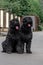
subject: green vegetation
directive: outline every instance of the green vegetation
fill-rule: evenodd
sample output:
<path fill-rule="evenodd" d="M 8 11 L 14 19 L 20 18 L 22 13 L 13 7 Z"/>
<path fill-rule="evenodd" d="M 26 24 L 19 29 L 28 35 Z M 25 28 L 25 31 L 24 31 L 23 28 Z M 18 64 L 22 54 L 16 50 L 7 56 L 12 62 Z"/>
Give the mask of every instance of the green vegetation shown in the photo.
<path fill-rule="evenodd" d="M 43 17 L 41 8 L 40 3 L 41 5 L 40 1 L 42 0 L 0 0 L 0 8 L 6 9 L 5 10 L 10 12 L 13 13 L 18 16 L 29 15 L 34 15 L 39 16 L 39 17 L 42 23 L 43 21 Z"/>

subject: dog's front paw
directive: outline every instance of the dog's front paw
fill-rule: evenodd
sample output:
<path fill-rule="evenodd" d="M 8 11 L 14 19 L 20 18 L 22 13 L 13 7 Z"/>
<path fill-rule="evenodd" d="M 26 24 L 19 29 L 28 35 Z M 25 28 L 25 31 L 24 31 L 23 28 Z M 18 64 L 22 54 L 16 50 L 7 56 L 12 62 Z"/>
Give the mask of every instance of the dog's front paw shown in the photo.
<path fill-rule="evenodd" d="M 26 51 L 26 53 L 32 54 L 32 51 Z"/>
<path fill-rule="evenodd" d="M 17 47 L 17 53 L 22 54 L 24 53 L 24 49 L 23 51 L 21 47 Z"/>

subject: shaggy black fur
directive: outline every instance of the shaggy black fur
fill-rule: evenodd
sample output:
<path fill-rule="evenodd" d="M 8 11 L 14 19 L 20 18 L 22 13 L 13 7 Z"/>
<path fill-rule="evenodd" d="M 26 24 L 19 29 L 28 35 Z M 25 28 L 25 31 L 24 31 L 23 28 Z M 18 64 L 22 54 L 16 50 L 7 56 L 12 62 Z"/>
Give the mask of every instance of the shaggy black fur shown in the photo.
<path fill-rule="evenodd" d="M 24 17 L 22 22 L 23 22 L 21 26 L 21 39 L 23 50 L 24 52 L 24 43 L 26 43 L 26 52 L 28 53 L 32 53 L 31 50 L 31 46 L 32 34 L 32 28 L 31 30 L 32 25 L 32 21 L 31 17 Z"/>
<path fill-rule="evenodd" d="M 5 41 L 3 42 L 2 43 L 3 52 L 10 53 L 14 52 L 21 53 L 23 52 L 22 49 L 20 37 L 20 25 L 18 19 L 14 19 L 10 21 L 9 24 L 9 28 L 7 36 Z"/>

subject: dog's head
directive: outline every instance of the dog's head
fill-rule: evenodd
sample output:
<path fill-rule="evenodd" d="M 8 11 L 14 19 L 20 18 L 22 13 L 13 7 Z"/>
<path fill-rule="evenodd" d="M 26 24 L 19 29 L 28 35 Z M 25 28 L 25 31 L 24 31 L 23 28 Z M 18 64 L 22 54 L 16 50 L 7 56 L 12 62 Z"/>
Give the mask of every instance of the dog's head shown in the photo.
<path fill-rule="evenodd" d="M 19 21 L 18 19 L 14 19 L 10 21 L 9 24 L 9 28 L 14 30 L 16 30 L 14 31 L 19 30 L 20 26 Z"/>
<path fill-rule="evenodd" d="M 32 27 L 33 23 L 32 18 L 30 17 L 24 17 L 23 20 L 23 24 L 28 27 Z"/>

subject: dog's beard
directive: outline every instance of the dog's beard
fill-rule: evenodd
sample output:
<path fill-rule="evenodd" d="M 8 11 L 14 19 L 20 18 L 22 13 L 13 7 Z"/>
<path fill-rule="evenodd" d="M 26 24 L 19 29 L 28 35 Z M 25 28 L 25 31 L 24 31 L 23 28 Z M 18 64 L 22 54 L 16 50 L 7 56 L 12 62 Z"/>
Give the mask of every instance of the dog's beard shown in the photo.
<path fill-rule="evenodd" d="M 25 24 L 23 24 L 22 27 L 22 32 L 25 34 L 29 34 L 31 31 L 31 24 L 27 23 Z"/>

